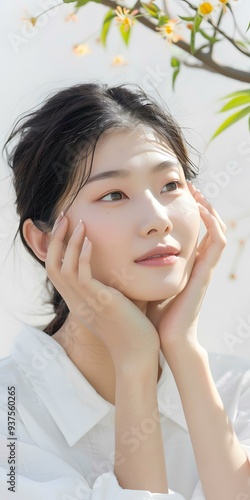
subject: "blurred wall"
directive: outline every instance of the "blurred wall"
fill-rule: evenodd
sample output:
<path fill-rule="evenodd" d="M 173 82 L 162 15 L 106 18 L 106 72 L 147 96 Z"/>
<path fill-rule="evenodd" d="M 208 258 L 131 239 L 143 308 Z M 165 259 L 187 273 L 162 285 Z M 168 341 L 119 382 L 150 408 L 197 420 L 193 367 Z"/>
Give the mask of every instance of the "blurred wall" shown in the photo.
<path fill-rule="evenodd" d="M 104 15 L 107 9 L 93 2 L 78 12 L 79 22 L 65 22 L 65 17 L 74 10 L 72 5 L 63 5 L 50 10 L 38 22 L 35 28 L 29 28 L 20 18 L 35 15 L 60 2 L 56 0 L 10 0 L 1 6 L 0 30 L 1 34 L 1 60 L 2 70 L 0 102 L 1 110 L 1 121 L 0 125 L 1 147 L 16 118 L 38 104 L 51 92 L 79 82 L 102 81 L 112 84 L 127 82 L 137 82 L 148 92 L 163 99 L 184 129 L 187 140 L 202 153 L 202 158 L 194 157 L 200 166 L 200 174 L 195 183 L 212 203 L 228 227 L 228 243 L 206 295 L 200 318 L 199 329 L 200 341 L 209 350 L 249 357 L 250 353 L 250 251 L 250 206 L 249 199 L 250 177 L 250 138 L 246 118 L 208 144 L 209 138 L 225 117 L 216 113 L 222 104 L 217 100 L 230 92 L 246 88 L 247 85 L 205 71 L 183 67 L 177 80 L 175 93 L 171 87 L 172 72 L 169 62 L 175 47 L 171 48 L 164 40 L 138 23 L 133 30 L 130 45 L 126 48 L 114 26 L 109 35 L 107 48 L 103 48 L 97 40 Z M 1 316 L 0 341 L 0 357 L 7 355 L 10 343 L 17 330 L 19 321 L 26 322 L 42 329 L 53 316 L 51 309 L 42 303 L 47 297 L 44 287 L 45 273 L 23 248 L 18 237 L 14 250 L 12 246 L 18 218 L 15 212 L 13 191 L 9 171 L 1 157 L 0 206 L 0 309 Z M 216 48 L 218 59 L 229 65 L 234 64 L 245 69 L 246 62 L 231 46 Z M 240 0 L 234 9 L 244 31 L 249 10 L 248 0 Z M 72 45 L 88 42 L 91 52 L 83 56 L 74 55 Z M 111 63 L 116 55 L 123 56 L 125 64 L 118 66 Z"/>

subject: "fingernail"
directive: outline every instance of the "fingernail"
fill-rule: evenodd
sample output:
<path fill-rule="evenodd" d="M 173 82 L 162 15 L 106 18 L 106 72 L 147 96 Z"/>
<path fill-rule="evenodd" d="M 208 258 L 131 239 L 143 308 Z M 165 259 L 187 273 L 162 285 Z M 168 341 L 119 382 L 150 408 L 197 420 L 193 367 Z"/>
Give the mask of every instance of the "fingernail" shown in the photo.
<path fill-rule="evenodd" d="M 83 248 L 86 248 L 88 244 L 89 241 L 87 235 L 84 240 Z"/>
<path fill-rule="evenodd" d="M 83 227 L 83 225 L 82 218 L 81 220 L 80 218 L 76 227 L 75 226 L 75 231 L 79 231 L 77 230 Z"/>
<path fill-rule="evenodd" d="M 81 252 L 82 251 L 83 251 L 87 248 L 89 241 L 87 236 L 85 236 L 84 242 L 82 248 Z"/>
<path fill-rule="evenodd" d="M 64 211 L 61 211 L 59 215 L 57 221 L 57 223 L 58 225 L 64 216 Z"/>

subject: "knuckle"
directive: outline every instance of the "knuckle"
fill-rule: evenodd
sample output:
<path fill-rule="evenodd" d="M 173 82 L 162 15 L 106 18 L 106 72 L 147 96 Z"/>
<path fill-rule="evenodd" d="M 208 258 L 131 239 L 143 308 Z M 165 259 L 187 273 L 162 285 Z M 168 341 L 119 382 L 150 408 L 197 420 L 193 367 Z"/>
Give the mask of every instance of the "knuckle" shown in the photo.
<path fill-rule="evenodd" d="M 221 238 L 221 247 L 224 248 L 227 244 L 227 240 L 225 236 L 223 235 Z"/>
<path fill-rule="evenodd" d="M 79 284 L 85 288 L 86 291 L 87 287 L 89 287 L 89 279 L 86 275 L 86 278 L 85 276 L 81 276 L 79 279 Z"/>
<path fill-rule="evenodd" d="M 72 273 L 71 269 L 70 269 L 66 267 L 62 267 L 61 272 L 61 276 L 66 279 L 67 279 L 67 283 L 69 284 L 69 287 L 72 283 Z"/>

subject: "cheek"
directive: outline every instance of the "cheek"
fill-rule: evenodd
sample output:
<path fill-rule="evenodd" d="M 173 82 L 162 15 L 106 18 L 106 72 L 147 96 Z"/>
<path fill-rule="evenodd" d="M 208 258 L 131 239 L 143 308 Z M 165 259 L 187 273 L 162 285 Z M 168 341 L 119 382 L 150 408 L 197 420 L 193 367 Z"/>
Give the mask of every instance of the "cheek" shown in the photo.
<path fill-rule="evenodd" d="M 88 237 L 92 243 L 92 247 L 91 266 L 94 277 L 99 278 L 103 280 L 110 273 L 110 269 L 119 266 L 119 263 L 123 261 L 124 257 L 124 253 L 127 254 L 127 234 L 125 229 L 119 220 L 115 222 L 114 218 L 107 216 L 103 218 L 95 217 L 91 220 L 86 221 L 86 232 Z"/>
<path fill-rule="evenodd" d="M 192 247 L 196 242 L 199 235 L 200 229 L 200 225 L 201 219 L 199 209 L 195 200 L 191 195 L 187 194 L 177 200 L 171 204 L 171 209 L 176 222 L 180 228 L 183 235 L 183 241 L 188 241 Z"/>
<path fill-rule="evenodd" d="M 185 218 L 185 219 L 191 217 L 197 218 L 199 221 L 200 219 L 199 209 L 197 203 L 193 197 L 188 193 L 186 193 L 181 197 L 174 202 L 173 204 L 175 204 L 175 209 L 177 209 L 179 214 L 186 217 Z"/>
<path fill-rule="evenodd" d="M 200 229 L 200 225 L 201 221 L 200 212 L 196 202 L 192 197 L 191 200 L 187 200 L 187 203 L 183 209 L 183 213 L 185 221 L 187 221 L 187 224 L 190 230 L 193 234 L 195 238 L 198 237 Z"/>
<path fill-rule="evenodd" d="M 95 248 L 99 250 L 99 251 L 107 249 L 111 250 L 112 248 L 116 247 L 122 237 L 124 233 L 119 222 L 108 216 L 104 217 L 106 218 L 95 217 L 91 220 L 86 221 L 86 232 L 93 245 L 93 249 Z"/>

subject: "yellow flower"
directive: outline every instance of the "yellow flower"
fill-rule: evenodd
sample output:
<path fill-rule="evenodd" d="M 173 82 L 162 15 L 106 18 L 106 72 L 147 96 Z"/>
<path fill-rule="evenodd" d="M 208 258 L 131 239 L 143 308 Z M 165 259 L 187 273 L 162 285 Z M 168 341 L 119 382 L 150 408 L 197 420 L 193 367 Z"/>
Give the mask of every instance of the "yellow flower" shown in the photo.
<path fill-rule="evenodd" d="M 183 38 L 178 33 L 176 29 L 176 24 L 178 21 L 178 19 L 170 19 L 169 21 L 162 26 L 160 27 L 156 27 L 156 31 L 157 29 L 163 37 L 170 43 L 174 43 Z"/>
<path fill-rule="evenodd" d="M 72 14 L 67 15 L 65 19 L 66 23 L 67 22 L 71 20 L 75 22 L 78 22 L 78 18 L 74 13 L 70 13 Z"/>
<path fill-rule="evenodd" d="M 229 2 L 229 0 L 218 0 L 219 2 L 219 6 L 222 8 L 223 12 L 224 13 L 225 13 L 227 9 L 226 4 L 230 3 Z"/>
<path fill-rule="evenodd" d="M 90 49 L 88 44 L 77 44 L 79 45 L 74 45 L 72 51 L 73 49 L 74 54 L 78 55 L 79 56 L 85 55 L 93 52 Z"/>
<path fill-rule="evenodd" d="M 127 61 L 125 61 L 124 56 L 120 55 L 117 55 L 113 57 L 112 62 L 112 66 L 122 66 L 127 64 Z"/>
<path fill-rule="evenodd" d="M 121 6 L 118 6 L 115 10 L 116 15 L 115 19 L 122 25 L 123 25 L 125 31 L 128 31 L 135 23 L 135 18 L 134 16 L 138 13 L 137 9 L 130 12 L 130 9 L 124 8 L 126 7 L 122 8 Z"/>
<path fill-rule="evenodd" d="M 33 17 L 25 18 L 23 16 L 22 20 L 32 24 L 34 26 L 35 26 L 37 21 L 37 17 Z"/>
<path fill-rule="evenodd" d="M 210 15 L 213 12 L 214 8 L 213 4 L 210 2 L 201 2 L 199 6 L 198 7 L 198 12 L 201 16 L 206 17 Z"/>

